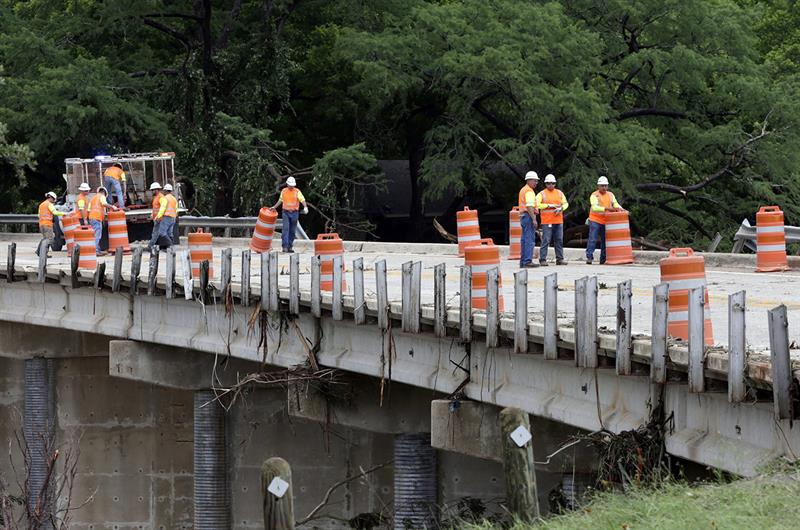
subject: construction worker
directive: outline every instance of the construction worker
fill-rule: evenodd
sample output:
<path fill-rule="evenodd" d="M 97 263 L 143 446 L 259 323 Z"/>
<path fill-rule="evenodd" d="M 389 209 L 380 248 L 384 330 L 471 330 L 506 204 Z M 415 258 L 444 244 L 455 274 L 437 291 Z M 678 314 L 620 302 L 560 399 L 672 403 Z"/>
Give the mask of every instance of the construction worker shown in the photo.
<path fill-rule="evenodd" d="M 286 186 L 281 192 L 279 199 L 272 208 L 276 210 L 278 206 L 282 206 L 282 251 L 288 253 L 293 253 L 293 244 L 295 237 L 295 233 L 298 222 L 301 204 L 303 214 L 308 214 L 308 209 L 305 198 L 300 190 L 296 188 L 296 182 L 294 177 L 289 177 L 286 182 Z"/>
<path fill-rule="evenodd" d="M 597 190 L 590 195 L 590 211 L 588 220 L 589 230 L 586 253 L 586 264 L 592 264 L 594 252 L 598 242 L 601 250 L 600 259 L 600 264 L 604 264 L 606 260 L 605 216 L 606 212 L 612 212 L 619 211 L 621 208 L 614 195 L 608 189 L 609 184 L 608 179 L 604 176 L 600 176 L 597 182 Z"/>
<path fill-rule="evenodd" d="M 107 202 L 106 198 L 108 191 L 103 187 L 99 187 L 89 203 L 89 222 L 94 232 L 95 240 L 96 256 L 102 256 L 108 253 L 100 250 L 100 241 L 102 236 L 103 226 L 103 222 L 105 218 L 107 209 L 118 210 L 117 207 Z"/>
<path fill-rule="evenodd" d="M 169 183 L 163 186 L 163 193 L 159 199 L 159 208 L 153 223 L 158 225 L 158 231 L 155 242 L 151 239 L 150 247 L 152 248 L 162 236 L 165 236 L 170 246 L 174 245 L 174 241 L 172 235 L 178 212 L 178 203 L 177 199 L 173 194 L 173 186 Z"/>
<path fill-rule="evenodd" d="M 565 196 L 561 190 L 556 189 L 556 179 L 554 175 L 548 174 L 544 181 L 546 188 L 537 195 L 537 208 L 540 212 L 542 236 L 540 252 L 540 266 L 547 266 L 547 253 L 551 240 L 555 248 L 556 258 L 556 265 L 566 265 L 563 252 L 563 213 L 569 205 Z"/>
<path fill-rule="evenodd" d="M 152 208 L 151 219 L 153 222 L 153 227 L 150 241 L 148 247 L 150 249 L 156 245 L 159 234 L 159 221 L 157 221 L 158 214 L 161 208 L 161 201 L 164 196 L 162 192 L 162 187 L 159 182 L 153 182 L 149 188 L 152 193 Z"/>
<path fill-rule="evenodd" d="M 120 209 L 124 209 L 124 198 L 127 192 L 126 175 L 123 170 L 122 165 L 118 163 L 114 163 L 111 167 L 107 168 L 104 174 L 104 185 L 111 195 L 113 200 L 113 195 L 117 195 L 117 204 Z"/>
<path fill-rule="evenodd" d="M 53 222 L 54 216 L 62 216 L 65 214 L 56 210 L 54 204 L 57 197 L 55 193 L 51 191 L 46 193 L 44 201 L 41 202 L 38 208 L 38 217 L 39 229 L 44 239 L 48 240 L 48 252 L 55 239 L 54 227 Z M 38 255 L 39 251 L 37 246 L 36 254 Z"/>
<path fill-rule="evenodd" d="M 538 184 L 539 178 L 537 173 L 533 171 L 528 171 L 525 176 L 526 184 L 520 190 L 518 196 L 518 206 L 520 213 L 520 222 L 522 229 L 520 263 L 520 267 L 527 268 L 534 268 L 539 266 L 538 262 L 534 260 L 535 238 L 537 225 L 536 216 L 538 212 L 536 206 L 536 195 L 535 190 Z"/>
<path fill-rule="evenodd" d="M 88 211 L 89 199 L 87 194 L 90 190 L 89 184 L 83 181 L 78 188 L 79 194 L 76 200 L 76 208 L 79 215 L 78 219 L 81 226 L 88 226 Z"/>

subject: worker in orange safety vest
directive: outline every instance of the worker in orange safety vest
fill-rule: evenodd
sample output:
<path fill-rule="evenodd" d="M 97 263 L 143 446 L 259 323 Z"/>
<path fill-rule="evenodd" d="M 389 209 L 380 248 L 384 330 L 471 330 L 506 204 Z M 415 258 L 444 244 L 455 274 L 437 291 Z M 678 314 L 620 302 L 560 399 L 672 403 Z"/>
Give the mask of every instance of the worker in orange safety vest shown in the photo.
<path fill-rule="evenodd" d="M 608 191 L 609 183 L 607 177 L 601 176 L 597 182 L 597 190 L 590 195 L 590 208 L 588 221 L 589 231 L 586 252 L 586 264 L 592 264 L 594 252 L 599 242 L 600 252 L 600 265 L 604 264 L 606 260 L 606 254 L 605 213 L 619 211 L 621 207 L 612 192 Z"/>
<path fill-rule="evenodd" d="M 535 268 L 539 266 L 538 262 L 535 255 L 535 242 L 537 223 L 536 216 L 539 212 L 536 206 L 536 194 L 535 190 L 538 184 L 539 179 L 538 174 L 534 171 L 528 171 L 525 176 L 526 183 L 520 190 L 518 194 L 518 207 L 520 214 L 520 223 L 522 231 L 520 250 L 520 267 L 527 268 Z"/>
<path fill-rule="evenodd" d="M 537 195 L 537 208 L 540 212 L 542 236 L 540 251 L 540 266 L 548 266 L 547 261 L 548 248 L 551 241 L 554 243 L 556 258 L 556 265 L 566 265 L 563 250 L 563 213 L 569 205 L 565 196 L 561 190 L 556 189 L 556 179 L 554 175 L 548 174 L 544 181 L 546 188 Z"/>
<path fill-rule="evenodd" d="M 108 203 L 106 199 L 107 191 L 105 187 L 99 187 L 89 203 L 89 222 L 94 232 L 95 240 L 95 247 L 97 256 L 102 256 L 108 253 L 100 250 L 100 241 L 102 236 L 103 226 L 103 222 L 105 219 L 107 209 L 118 210 L 116 206 Z"/>
<path fill-rule="evenodd" d="M 155 214 L 154 227 L 157 225 L 158 231 L 155 237 L 155 241 L 151 238 L 150 247 L 151 250 L 163 236 L 165 241 L 171 246 L 175 244 L 173 237 L 173 233 L 174 227 L 178 213 L 178 200 L 173 194 L 173 189 L 172 185 L 168 183 L 163 186 L 163 192 L 158 199 L 159 203 L 158 210 Z"/>
<path fill-rule="evenodd" d="M 272 208 L 276 210 L 278 206 L 282 206 L 282 252 L 293 253 L 293 243 L 295 238 L 295 234 L 299 218 L 300 208 L 302 205 L 302 213 L 307 215 L 308 211 L 306 201 L 302 193 L 296 186 L 296 181 L 293 177 L 289 177 L 286 181 L 286 186 L 281 192 L 279 199 Z"/>
<path fill-rule="evenodd" d="M 117 204 L 120 209 L 124 209 L 125 203 L 125 196 L 127 192 L 127 185 L 126 183 L 127 177 L 120 163 L 114 163 L 111 167 L 107 168 L 104 173 L 104 185 L 113 198 L 116 194 L 117 200 Z"/>
<path fill-rule="evenodd" d="M 89 183 L 84 182 L 79 185 L 78 191 L 80 192 L 76 199 L 76 210 L 79 215 L 78 219 L 81 226 L 88 226 L 88 209 L 89 199 L 87 194 L 90 190 Z"/>
<path fill-rule="evenodd" d="M 40 203 L 38 209 L 38 219 L 39 229 L 44 239 L 48 240 L 48 252 L 55 239 L 54 226 L 54 216 L 59 217 L 65 214 L 56 210 L 54 204 L 57 197 L 55 193 L 51 191 L 45 195 L 45 200 Z M 36 253 L 38 256 L 39 252 L 37 247 Z"/>

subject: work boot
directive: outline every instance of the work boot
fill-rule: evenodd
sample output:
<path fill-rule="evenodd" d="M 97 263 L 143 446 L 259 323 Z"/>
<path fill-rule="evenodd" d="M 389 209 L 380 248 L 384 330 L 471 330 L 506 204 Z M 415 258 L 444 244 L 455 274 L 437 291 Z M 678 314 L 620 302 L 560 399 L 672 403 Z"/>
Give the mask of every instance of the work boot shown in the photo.
<path fill-rule="evenodd" d="M 291 248 L 288 248 L 287 252 L 290 253 L 294 253 L 294 252 L 293 248 L 289 247 Z"/>
<path fill-rule="evenodd" d="M 589 258 L 586 259 L 586 264 L 589 265 L 591 265 L 593 262 L 593 260 Z"/>
<path fill-rule="evenodd" d="M 538 268 L 539 266 L 540 265 L 536 262 L 531 262 L 521 266 L 521 268 Z"/>
<path fill-rule="evenodd" d="M 109 253 L 105 251 L 101 251 L 96 253 L 96 256 L 100 257 L 109 255 L 107 254 Z"/>
<path fill-rule="evenodd" d="M 547 267 L 548 265 L 549 264 L 545 261 L 540 261 L 539 264 L 541 267 Z"/>
<path fill-rule="evenodd" d="M 560 259 L 556 261 L 556 265 L 559 266 L 568 264 L 567 263 L 567 261 L 563 259 Z"/>
<path fill-rule="evenodd" d="M 282 249 L 282 253 L 287 253 L 289 252 L 288 248 L 284 247 Z"/>

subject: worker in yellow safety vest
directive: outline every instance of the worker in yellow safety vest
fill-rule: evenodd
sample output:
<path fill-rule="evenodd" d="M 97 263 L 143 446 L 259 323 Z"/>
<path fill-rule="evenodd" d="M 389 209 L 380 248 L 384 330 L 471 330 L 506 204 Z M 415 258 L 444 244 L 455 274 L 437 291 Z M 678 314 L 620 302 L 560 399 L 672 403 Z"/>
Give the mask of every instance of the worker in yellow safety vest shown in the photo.
<path fill-rule="evenodd" d="M 172 185 L 168 183 L 163 186 L 163 193 L 158 196 L 158 210 L 155 214 L 154 223 L 154 234 L 151 238 L 149 247 L 151 251 L 158 243 L 160 239 L 165 242 L 167 247 L 174 245 L 173 232 L 178 212 L 178 203 L 177 199 L 173 194 L 173 189 Z"/>
<path fill-rule="evenodd" d="M 520 221 L 522 232 L 520 251 L 520 267 L 527 268 L 534 268 L 539 266 L 535 254 L 535 240 L 537 224 L 536 217 L 538 210 L 536 206 L 536 194 L 535 190 L 538 184 L 539 178 L 537 173 L 533 171 L 527 171 L 525 178 L 526 183 L 520 190 L 518 194 L 518 207 L 520 214 Z"/>
<path fill-rule="evenodd" d="M 108 203 L 106 199 L 107 191 L 105 187 L 99 187 L 95 194 L 89 202 L 89 222 L 94 232 L 95 240 L 95 247 L 97 256 L 102 256 L 108 253 L 100 250 L 100 241 L 102 236 L 103 226 L 103 222 L 105 219 L 107 209 L 118 210 L 116 206 Z"/>
<path fill-rule="evenodd" d="M 281 192 L 279 199 L 272 208 L 276 210 L 278 206 L 282 206 L 282 252 L 293 253 L 293 244 L 295 237 L 295 233 L 299 218 L 300 208 L 302 205 L 302 213 L 307 215 L 308 211 L 306 201 L 302 193 L 296 186 L 296 181 L 293 177 L 289 177 L 286 182 L 286 186 Z"/>
<path fill-rule="evenodd" d="M 612 192 L 608 191 L 609 183 L 607 177 L 601 176 L 597 182 L 597 190 L 590 195 L 590 208 L 588 221 L 589 231 L 586 252 L 586 264 L 592 264 L 594 252 L 599 242 L 600 252 L 600 264 L 604 264 L 606 260 L 606 239 L 605 226 L 606 222 L 605 213 L 619 211 L 621 207 Z"/>
<path fill-rule="evenodd" d="M 163 196 L 161 183 L 157 182 L 153 182 L 149 188 L 152 193 L 152 204 L 151 219 L 153 222 L 153 227 L 151 235 L 151 239 L 148 248 L 152 248 L 157 243 L 159 232 L 159 222 L 156 221 L 158 214 L 161 208 L 161 200 Z"/>
<path fill-rule="evenodd" d="M 124 198 L 127 192 L 126 175 L 120 163 L 115 163 L 104 171 L 104 185 L 112 196 L 112 201 L 115 194 L 117 198 L 117 204 L 120 209 L 124 209 L 125 203 Z"/>
<path fill-rule="evenodd" d="M 79 193 L 76 199 L 76 210 L 79 215 L 78 219 L 81 226 L 88 226 L 88 215 L 89 199 L 87 194 L 90 190 L 89 184 L 83 181 L 78 188 Z"/>
<path fill-rule="evenodd" d="M 556 188 L 556 179 L 554 175 L 548 174 L 544 181 L 546 188 L 537 195 L 537 208 L 540 212 L 542 236 L 540 252 L 540 266 L 547 266 L 548 247 L 552 241 L 555 248 L 556 260 L 556 265 L 566 265 L 563 250 L 563 213 L 569 205 L 564 193 Z"/>
<path fill-rule="evenodd" d="M 39 229 L 44 239 L 48 240 L 48 252 L 55 239 L 54 226 L 54 216 L 59 217 L 65 214 L 56 210 L 54 204 L 57 197 L 55 193 L 51 191 L 45 195 L 45 199 L 39 204 L 38 211 L 38 219 Z M 38 256 L 39 252 L 37 247 L 36 253 Z"/>

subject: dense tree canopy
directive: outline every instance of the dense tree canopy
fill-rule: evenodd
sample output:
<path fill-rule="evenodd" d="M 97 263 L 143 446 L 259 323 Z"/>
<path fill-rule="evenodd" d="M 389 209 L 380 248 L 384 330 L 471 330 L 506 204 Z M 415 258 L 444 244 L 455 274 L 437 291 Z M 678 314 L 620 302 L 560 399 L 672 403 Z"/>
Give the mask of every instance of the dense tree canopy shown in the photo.
<path fill-rule="evenodd" d="M 574 205 L 567 222 L 581 224 L 585 215 L 585 199 L 598 175 L 607 173 L 624 204 L 632 210 L 635 230 L 641 235 L 673 242 L 701 242 L 718 231 L 728 234 L 761 204 L 779 203 L 792 224 L 800 224 L 800 161 L 797 154 L 800 107 L 796 101 L 800 80 L 800 9 L 790 0 L 711 0 L 703 3 L 674 0 L 171 0 L 0 0 L 0 190 L 20 190 L 13 196 L 5 193 L 0 208 L 20 207 L 59 182 L 63 158 L 115 151 L 176 150 L 180 169 L 198 188 L 198 210 L 208 214 L 253 214 L 259 205 L 272 202 L 284 177 L 295 175 L 317 209 L 319 222 L 335 228 L 369 229 L 361 210 L 367 189 L 383 185 L 378 159 L 409 160 L 412 235 L 419 234 L 427 201 L 447 196 L 476 198 L 505 208 L 512 202 L 524 167 L 554 174 Z M 508 167 L 500 178 L 486 168 L 497 163 Z"/>

